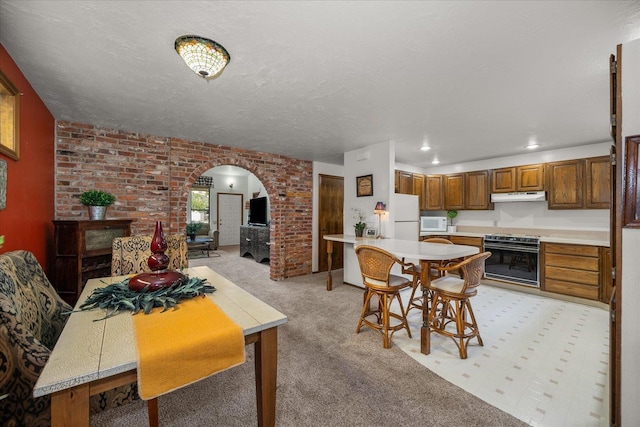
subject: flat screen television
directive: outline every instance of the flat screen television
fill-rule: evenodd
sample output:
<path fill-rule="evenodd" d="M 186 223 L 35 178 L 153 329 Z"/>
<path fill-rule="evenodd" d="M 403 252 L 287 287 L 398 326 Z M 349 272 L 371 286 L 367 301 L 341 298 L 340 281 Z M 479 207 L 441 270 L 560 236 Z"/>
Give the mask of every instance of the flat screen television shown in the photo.
<path fill-rule="evenodd" d="M 249 214 L 249 225 L 258 225 L 267 226 L 267 197 L 256 198 L 250 199 Z"/>

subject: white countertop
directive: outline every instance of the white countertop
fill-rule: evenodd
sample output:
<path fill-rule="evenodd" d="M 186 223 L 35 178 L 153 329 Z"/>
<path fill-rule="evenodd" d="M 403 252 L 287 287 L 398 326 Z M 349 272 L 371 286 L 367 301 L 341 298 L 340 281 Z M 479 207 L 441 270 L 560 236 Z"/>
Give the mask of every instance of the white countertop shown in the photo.
<path fill-rule="evenodd" d="M 569 237 L 537 234 L 536 230 L 530 230 L 530 232 L 518 233 L 504 233 L 507 234 L 513 234 L 534 236 L 538 236 L 541 242 L 560 243 L 609 247 L 610 243 L 608 239 L 604 239 L 597 236 L 590 235 L 596 233 L 589 233 L 585 232 L 585 237 Z M 446 232 L 421 232 L 420 237 L 428 236 L 453 236 L 476 237 L 483 237 L 488 234 L 501 234 L 501 231 L 496 230 L 492 232 L 478 232 L 468 231 Z"/>

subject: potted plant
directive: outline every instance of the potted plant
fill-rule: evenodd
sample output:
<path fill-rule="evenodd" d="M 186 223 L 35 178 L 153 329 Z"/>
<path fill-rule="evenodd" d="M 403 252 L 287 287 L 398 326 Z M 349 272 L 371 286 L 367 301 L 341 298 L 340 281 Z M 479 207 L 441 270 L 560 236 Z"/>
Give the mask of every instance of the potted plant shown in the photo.
<path fill-rule="evenodd" d="M 457 227 L 453 225 L 453 219 L 458 216 L 456 215 L 459 213 L 455 210 L 448 210 L 450 211 L 447 211 L 448 222 L 449 220 L 448 231 L 451 232 L 456 232 L 457 228 Z"/>
<path fill-rule="evenodd" d="M 195 240 L 196 233 L 203 227 L 203 222 L 199 222 L 197 221 L 195 222 L 191 222 L 186 224 L 186 233 L 189 237 L 191 241 Z"/>
<path fill-rule="evenodd" d="M 357 221 L 354 225 L 355 233 L 356 237 L 362 237 L 364 233 L 365 227 L 366 229 L 366 224 L 364 221 L 366 218 L 366 214 L 365 216 L 364 212 L 360 209 L 351 208 L 357 213 L 353 216 Z"/>
<path fill-rule="evenodd" d="M 91 220 L 103 220 L 105 217 L 107 207 L 115 202 L 115 197 L 113 194 L 100 190 L 90 190 L 80 194 L 80 202 L 84 205 L 89 207 L 89 215 Z"/>

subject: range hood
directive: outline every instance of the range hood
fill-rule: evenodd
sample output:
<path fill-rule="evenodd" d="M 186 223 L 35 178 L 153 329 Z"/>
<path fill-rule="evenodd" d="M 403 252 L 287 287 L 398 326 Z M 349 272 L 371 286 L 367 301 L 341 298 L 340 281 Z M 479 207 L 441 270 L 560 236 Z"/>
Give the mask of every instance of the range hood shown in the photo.
<path fill-rule="evenodd" d="M 546 201 L 546 191 L 533 191 L 531 192 L 522 192 L 500 193 L 491 193 L 491 202 L 512 202 L 535 201 Z"/>

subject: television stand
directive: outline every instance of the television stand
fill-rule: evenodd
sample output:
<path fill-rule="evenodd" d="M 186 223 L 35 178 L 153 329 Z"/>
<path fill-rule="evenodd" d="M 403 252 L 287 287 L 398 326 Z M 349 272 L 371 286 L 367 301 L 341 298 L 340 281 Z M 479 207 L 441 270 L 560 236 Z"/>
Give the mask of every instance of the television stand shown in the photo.
<path fill-rule="evenodd" d="M 240 256 L 242 257 L 247 254 L 250 254 L 256 262 L 260 262 L 270 258 L 270 231 L 268 226 L 244 225 L 240 227 Z"/>

